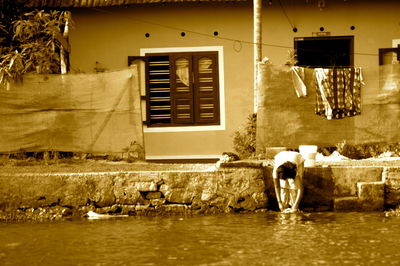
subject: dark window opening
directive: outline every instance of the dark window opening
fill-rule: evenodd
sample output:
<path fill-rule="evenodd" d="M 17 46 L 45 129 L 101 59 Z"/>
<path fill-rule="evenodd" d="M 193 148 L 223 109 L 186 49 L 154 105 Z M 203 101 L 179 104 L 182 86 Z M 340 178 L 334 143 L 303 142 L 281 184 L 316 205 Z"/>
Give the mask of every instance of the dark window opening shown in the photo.
<path fill-rule="evenodd" d="M 353 66 L 353 58 L 354 36 L 336 36 L 332 37 L 312 37 L 294 38 L 294 47 L 296 51 L 297 61 L 297 66 L 312 67 L 349 67 Z"/>
<path fill-rule="evenodd" d="M 400 45 L 396 48 L 383 48 L 379 49 L 379 65 L 395 64 L 399 64 L 400 62 Z"/>

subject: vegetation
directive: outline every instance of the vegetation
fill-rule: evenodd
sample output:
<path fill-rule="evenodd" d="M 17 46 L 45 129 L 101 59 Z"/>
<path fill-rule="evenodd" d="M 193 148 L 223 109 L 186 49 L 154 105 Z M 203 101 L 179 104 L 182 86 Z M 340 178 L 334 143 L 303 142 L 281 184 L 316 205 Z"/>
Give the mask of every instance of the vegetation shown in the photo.
<path fill-rule="evenodd" d="M 60 51 L 62 47 L 62 32 L 66 22 L 69 18 L 69 12 L 61 11 L 52 11 L 46 12 L 42 10 L 37 10 L 25 13 L 26 10 L 20 2 L 6 1 L 0 12 L 0 30 L 3 36 L 0 40 L 0 49 L 1 53 L 0 60 L 0 86 L 6 86 L 13 81 L 20 81 L 23 75 L 29 73 L 37 73 L 41 74 L 60 73 Z"/>
<path fill-rule="evenodd" d="M 241 159 L 251 158 L 255 157 L 256 153 L 256 128 L 257 114 L 255 113 L 248 116 L 247 122 L 244 127 L 240 130 L 234 132 L 233 146 L 235 151 Z"/>
<path fill-rule="evenodd" d="M 400 156 L 400 142 L 388 144 L 384 143 L 380 143 L 358 144 L 354 145 L 352 144 L 348 144 L 345 140 L 336 145 L 336 150 L 342 155 L 352 159 L 364 159 L 374 157 L 378 157 L 384 155 L 390 157 Z"/>
<path fill-rule="evenodd" d="M 394 209 L 390 209 L 392 210 L 385 211 L 385 216 L 388 217 L 400 217 L 400 206 L 398 206 Z"/>
<path fill-rule="evenodd" d="M 297 57 L 296 50 L 288 50 L 287 59 L 285 64 L 288 66 L 293 66 L 297 65 L 298 61 L 297 62 Z"/>

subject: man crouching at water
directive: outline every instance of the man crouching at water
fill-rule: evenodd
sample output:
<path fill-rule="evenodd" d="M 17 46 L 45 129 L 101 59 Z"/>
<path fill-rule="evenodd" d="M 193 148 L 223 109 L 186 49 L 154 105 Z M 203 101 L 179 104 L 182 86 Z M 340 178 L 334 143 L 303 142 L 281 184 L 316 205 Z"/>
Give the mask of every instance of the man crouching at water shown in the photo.
<path fill-rule="evenodd" d="M 298 211 L 298 207 L 302 197 L 303 193 L 303 184 L 304 164 L 304 160 L 300 153 L 291 151 L 284 151 L 277 154 L 274 159 L 275 159 L 274 168 L 272 173 L 276 196 L 278 203 L 280 211 L 287 213 L 293 213 Z"/>

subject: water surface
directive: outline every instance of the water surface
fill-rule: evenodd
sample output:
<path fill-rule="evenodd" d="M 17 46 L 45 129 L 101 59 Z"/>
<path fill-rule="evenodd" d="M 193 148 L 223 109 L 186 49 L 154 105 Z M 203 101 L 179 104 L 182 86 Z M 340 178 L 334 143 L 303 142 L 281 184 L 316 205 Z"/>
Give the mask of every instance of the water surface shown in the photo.
<path fill-rule="evenodd" d="M 135 217 L 92 220 L 83 219 L 68 221 L 36 223 L 0 223 L 0 265 L 347 265 L 400 265 L 400 217 L 386 217 L 381 213 L 321 213 L 283 214 L 271 212 L 262 214 L 244 214 L 188 217 Z"/>

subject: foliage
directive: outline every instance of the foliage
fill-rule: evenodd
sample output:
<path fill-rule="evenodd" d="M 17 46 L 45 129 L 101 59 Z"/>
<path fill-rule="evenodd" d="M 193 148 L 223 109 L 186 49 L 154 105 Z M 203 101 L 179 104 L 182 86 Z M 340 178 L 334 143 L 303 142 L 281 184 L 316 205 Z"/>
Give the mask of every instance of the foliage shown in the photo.
<path fill-rule="evenodd" d="M 6 38 L 5 37 L 7 33 L 5 25 L 0 24 L 0 44 L 5 42 Z M 3 49 L 2 48 L 2 46 L 0 46 L 0 49 Z M 1 51 L 3 50 L 0 50 L 0 53 Z"/>
<path fill-rule="evenodd" d="M 391 209 L 387 211 L 385 211 L 385 216 L 388 217 L 400 217 L 400 206 L 398 206 L 394 209 Z"/>
<path fill-rule="evenodd" d="M 287 59 L 285 64 L 289 66 L 293 66 L 297 65 L 298 61 L 297 60 L 297 54 L 296 50 L 288 50 Z"/>
<path fill-rule="evenodd" d="M 0 49 L 6 47 L 10 47 L 12 44 L 13 21 L 15 21 L 21 18 L 23 14 L 29 11 L 27 7 L 29 0 L 0 0 Z"/>
<path fill-rule="evenodd" d="M 70 13 L 62 11 L 52 11 L 46 12 L 42 10 L 36 10 L 31 12 L 26 13 L 19 18 L 11 22 L 12 26 L 12 40 L 8 43 L 3 40 L 3 45 L 9 45 L 1 47 L 2 53 L 0 59 L 0 85 L 4 85 L 8 82 L 21 80 L 22 76 L 27 73 L 38 73 L 43 74 L 56 73 L 60 73 L 60 59 L 59 54 L 61 46 L 60 40 L 61 32 Z M 2 24 L 2 30 L 6 31 L 7 25 Z"/>
<path fill-rule="evenodd" d="M 240 130 L 234 132 L 233 146 L 235 151 L 241 159 L 250 158 L 254 157 L 256 152 L 256 128 L 257 114 L 249 115 L 246 123 L 244 127 Z"/>
<path fill-rule="evenodd" d="M 374 157 L 378 157 L 383 155 L 390 156 L 400 156 L 400 143 L 379 143 L 357 144 L 355 145 L 349 144 L 344 140 L 336 145 L 336 150 L 341 154 L 352 159 L 362 159 Z"/>

